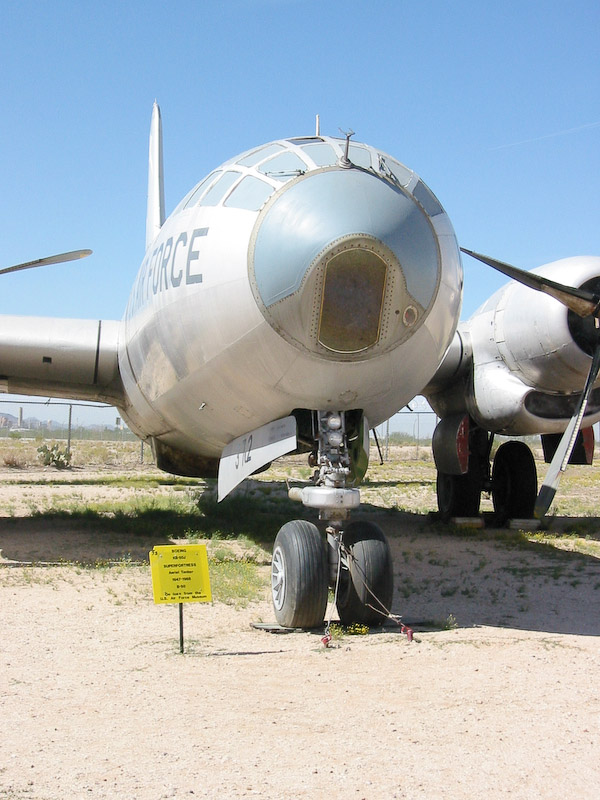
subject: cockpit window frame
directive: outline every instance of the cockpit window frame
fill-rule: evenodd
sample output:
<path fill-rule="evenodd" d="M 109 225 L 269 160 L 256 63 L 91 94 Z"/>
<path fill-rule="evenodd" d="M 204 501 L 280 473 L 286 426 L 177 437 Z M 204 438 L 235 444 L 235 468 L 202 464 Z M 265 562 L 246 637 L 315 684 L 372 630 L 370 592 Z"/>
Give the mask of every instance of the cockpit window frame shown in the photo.
<path fill-rule="evenodd" d="M 222 202 L 223 206 L 229 208 L 236 208 L 251 211 L 259 211 L 265 204 L 271 196 L 276 191 L 276 187 L 254 174 L 248 173 L 243 176 L 231 189 Z M 249 189 L 251 182 L 259 190 L 258 194 L 254 189 Z M 261 196 L 260 191 L 264 186 L 264 192 Z"/>
<path fill-rule="evenodd" d="M 236 161 L 235 164 L 244 167 L 251 168 L 249 169 L 255 168 L 266 159 L 279 154 L 287 149 L 284 145 L 279 142 L 272 142 L 258 148 Z"/>
<path fill-rule="evenodd" d="M 217 169 L 212 172 L 196 185 L 190 194 L 186 197 L 181 210 L 189 208 L 199 204 L 202 197 L 214 184 L 220 177 L 223 173 L 223 169 Z"/>
<path fill-rule="evenodd" d="M 226 169 L 217 180 L 213 182 L 210 188 L 203 195 L 199 203 L 203 207 L 216 207 L 221 205 L 244 175 L 243 172 L 232 169 Z M 211 202 L 206 202 L 210 195 Z M 214 191 L 214 196 L 211 196 Z"/>
<path fill-rule="evenodd" d="M 306 160 L 302 158 L 300 154 L 296 149 L 288 148 L 282 153 L 274 155 L 260 164 L 257 168 L 257 172 L 261 175 L 279 182 L 285 182 L 290 179 L 306 173 L 311 169 Z M 288 158 L 292 162 L 289 168 L 283 163 L 283 169 L 277 169 L 278 165 L 271 163 Z M 272 165 L 275 169 L 269 169 Z M 294 161 L 298 162 L 296 167 Z"/>
<path fill-rule="evenodd" d="M 320 141 L 309 141 L 299 146 L 304 155 L 312 161 L 316 167 L 326 167 L 335 165 L 339 159 L 339 155 L 331 143 Z M 331 155 L 326 158 L 321 157 L 323 153 L 328 153 Z"/>

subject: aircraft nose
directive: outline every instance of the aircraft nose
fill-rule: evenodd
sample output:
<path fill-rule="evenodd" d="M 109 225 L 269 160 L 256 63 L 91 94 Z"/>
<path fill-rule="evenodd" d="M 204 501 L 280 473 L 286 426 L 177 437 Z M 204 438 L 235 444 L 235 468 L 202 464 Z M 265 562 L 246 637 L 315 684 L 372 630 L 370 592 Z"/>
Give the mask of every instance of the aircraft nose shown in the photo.
<path fill-rule="evenodd" d="M 249 278 L 256 301 L 265 318 L 278 333 L 296 346 L 333 360 L 360 360 L 376 355 L 398 345 L 421 325 L 434 301 L 440 281 L 440 259 L 436 236 L 427 213 L 409 192 L 366 170 L 333 168 L 304 176 L 288 184 L 270 200 L 258 217 L 249 247 Z"/>

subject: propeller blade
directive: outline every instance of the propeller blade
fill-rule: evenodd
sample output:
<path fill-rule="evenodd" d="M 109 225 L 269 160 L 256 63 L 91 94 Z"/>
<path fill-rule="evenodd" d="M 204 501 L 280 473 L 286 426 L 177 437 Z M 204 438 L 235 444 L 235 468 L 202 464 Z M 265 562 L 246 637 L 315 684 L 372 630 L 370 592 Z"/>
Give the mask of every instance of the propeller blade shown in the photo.
<path fill-rule="evenodd" d="M 600 342 L 596 347 L 584 389 L 575 412 L 561 439 L 535 503 L 534 514 L 536 518 L 541 519 L 547 512 L 554 498 L 561 478 L 569 461 L 570 456 L 576 441 L 591 391 L 600 370 Z"/>
<path fill-rule="evenodd" d="M 518 268 L 503 262 L 461 247 L 461 251 L 501 272 L 511 278 L 533 289 L 547 294 L 553 297 L 568 308 L 583 318 L 592 315 L 596 317 L 600 317 L 600 296 L 588 291 L 562 284 Z"/>
<path fill-rule="evenodd" d="M 27 262 L 9 267 L 0 269 L 0 275 L 12 272 L 40 267 L 84 258 L 91 255 L 92 251 L 88 249 L 83 249 L 60 254 Z"/>

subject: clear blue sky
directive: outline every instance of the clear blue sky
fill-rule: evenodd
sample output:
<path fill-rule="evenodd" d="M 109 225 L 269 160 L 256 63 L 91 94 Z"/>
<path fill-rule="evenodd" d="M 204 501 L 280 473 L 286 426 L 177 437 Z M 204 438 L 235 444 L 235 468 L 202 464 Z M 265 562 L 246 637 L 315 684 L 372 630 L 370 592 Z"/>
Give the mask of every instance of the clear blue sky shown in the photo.
<path fill-rule="evenodd" d="M 157 98 L 163 115 L 167 213 L 207 171 L 240 151 L 275 138 L 313 133 L 315 113 L 320 113 L 323 133 L 338 135 L 338 127 L 355 129 L 356 138 L 382 148 L 419 173 L 446 207 L 461 244 L 526 268 L 570 255 L 600 253 L 600 59 L 598 43 L 600 4 L 594 0 L 483 3 L 479 0 L 224 0 L 112 2 L 112 0 L 2 3 L 0 166 L 0 267 L 74 248 L 91 247 L 95 255 L 79 263 L 1 277 L 0 313 L 120 318 L 144 248 L 148 132 L 152 103 Z M 468 316 L 504 279 L 465 257 L 464 315 Z"/>

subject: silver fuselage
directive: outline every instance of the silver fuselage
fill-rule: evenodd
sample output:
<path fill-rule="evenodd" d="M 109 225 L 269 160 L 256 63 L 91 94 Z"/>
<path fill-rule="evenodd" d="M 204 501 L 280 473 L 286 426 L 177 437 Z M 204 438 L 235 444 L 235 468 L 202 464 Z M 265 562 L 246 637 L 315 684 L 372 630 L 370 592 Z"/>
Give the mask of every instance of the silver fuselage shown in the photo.
<path fill-rule="evenodd" d="M 147 252 L 132 292 L 119 338 L 119 370 L 127 399 L 123 412 L 134 431 L 183 451 L 217 458 L 230 440 L 297 409 L 362 409 L 372 425 L 385 420 L 417 394 L 435 373 L 454 334 L 460 311 L 462 280 L 460 257 L 452 227 L 439 202 L 413 172 L 374 148 L 353 144 L 349 151 L 350 165 L 341 163 L 344 141 L 321 137 L 275 142 L 232 159 L 195 187 L 166 221 Z"/>

